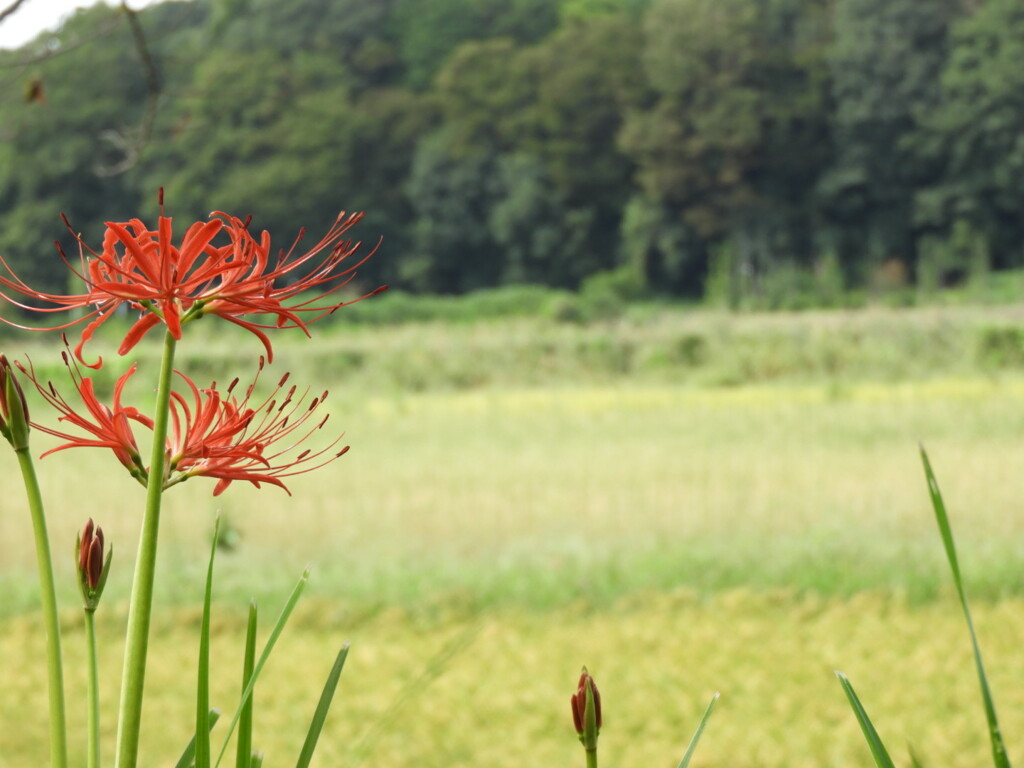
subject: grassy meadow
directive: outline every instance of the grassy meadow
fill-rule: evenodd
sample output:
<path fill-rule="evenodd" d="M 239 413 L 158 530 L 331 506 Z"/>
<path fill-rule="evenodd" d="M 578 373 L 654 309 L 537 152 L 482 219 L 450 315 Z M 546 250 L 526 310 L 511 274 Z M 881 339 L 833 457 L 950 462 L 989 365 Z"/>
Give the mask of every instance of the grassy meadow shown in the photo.
<path fill-rule="evenodd" d="M 950 586 L 916 448 L 927 446 L 949 507 L 1011 758 L 1024 759 L 1024 692 L 1019 690 L 1024 611 L 1024 522 L 1019 512 L 1024 426 L 1024 311 L 970 306 L 739 316 L 648 307 L 587 325 L 526 316 L 470 322 L 448 317 L 393 324 L 354 314 L 312 339 L 281 342 L 269 382 L 292 369 L 297 383 L 331 387 L 332 418 L 354 449 L 338 463 L 290 482 L 293 495 L 238 486 L 215 500 L 211 483 L 198 478 L 170 491 L 165 508 L 144 739 L 153 765 L 171 764 L 190 735 L 202 577 L 214 514 L 221 513 L 229 532 L 217 564 L 214 703 L 231 711 L 249 596 L 258 597 L 266 630 L 305 564 L 313 564 L 310 588 L 257 689 L 256 740 L 272 766 L 293 761 L 337 645 L 354 643 L 316 765 L 566 765 L 582 759 L 567 706 L 581 664 L 587 663 L 601 687 L 606 712 L 601 751 L 604 765 L 674 766 L 713 691 L 723 694 L 693 763 L 697 766 L 858 766 L 871 759 L 832 670 L 846 671 L 898 761 L 909 742 L 926 765 L 983 765 L 989 751 L 966 635 Z M 68 552 L 85 517 L 95 517 L 115 545 L 114 571 L 98 615 L 106 712 L 117 707 L 124 614 L 143 492 L 108 454 L 76 448 L 39 462 L 70 632 L 65 642 L 72 704 L 84 685 L 80 628 Z M 0 536 L 9 543 L 1 563 L 0 673 L 6 688 L 0 699 L 0 768 L 44 763 L 45 691 L 33 571 L 30 529 L 13 459 L 0 464 Z M 260 349 L 255 339 L 213 334 L 184 344 L 178 363 L 200 379 L 242 374 Z M 26 350 L 42 373 L 61 379 L 37 336 Z M 139 380 L 130 393 L 147 405 L 151 383 Z M 1 340 L 8 355 L 21 357 L 20 338 Z M 136 357 L 152 361 L 156 348 L 142 347 Z M 37 453 L 54 444 L 37 435 Z"/>

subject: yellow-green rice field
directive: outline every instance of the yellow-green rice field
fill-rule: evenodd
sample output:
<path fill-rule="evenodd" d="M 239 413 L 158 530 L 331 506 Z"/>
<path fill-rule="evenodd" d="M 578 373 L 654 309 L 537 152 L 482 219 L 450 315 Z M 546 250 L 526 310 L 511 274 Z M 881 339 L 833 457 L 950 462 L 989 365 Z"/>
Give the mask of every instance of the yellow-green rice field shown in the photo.
<path fill-rule="evenodd" d="M 256 744 L 267 752 L 266 766 L 293 764 L 321 686 L 341 641 L 353 646 L 315 766 L 534 766 L 583 764 L 567 705 L 581 665 L 588 664 L 604 695 L 601 765 L 673 767 L 713 692 L 723 692 L 693 766 L 867 766 L 871 758 L 833 672 L 846 671 L 899 763 L 909 743 L 925 765 L 977 767 L 990 758 L 965 627 L 953 596 L 918 457 L 918 442 L 926 445 L 946 497 L 1011 758 L 1024 759 L 1021 639 L 1024 635 L 1024 439 L 1024 377 L 967 373 L 893 380 L 814 378 L 720 387 L 630 378 L 453 389 L 334 388 L 332 419 L 354 449 L 338 463 L 290 483 L 293 495 L 237 486 L 214 500 L 211 485 L 198 478 L 170 491 L 164 511 L 142 765 L 171 766 L 194 728 L 195 671 L 202 582 L 214 514 L 220 511 L 228 531 L 217 565 L 213 703 L 231 714 L 236 690 L 248 597 L 258 597 L 264 636 L 304 565 L 314 567 L 308 591 L 257 689 Z M 115 546 L 114 570 L 99 612 L 106 754 L 112 749 L 126 598 L 144 491 L 103 451 L 72 450 L 40 461 L 68 631 L 65 643 L 74 745 L 84 744 L 82 632 L 72 579 L 71 547 L 84 518 L 94 516 Z M 0 517 L 2 609 L 0 626 L 0 768 L 46 765 L 45 687 L 30 530 L 14 462 L 0 458 Z M 54 443 L 38 438 L 37 454 Z"/>

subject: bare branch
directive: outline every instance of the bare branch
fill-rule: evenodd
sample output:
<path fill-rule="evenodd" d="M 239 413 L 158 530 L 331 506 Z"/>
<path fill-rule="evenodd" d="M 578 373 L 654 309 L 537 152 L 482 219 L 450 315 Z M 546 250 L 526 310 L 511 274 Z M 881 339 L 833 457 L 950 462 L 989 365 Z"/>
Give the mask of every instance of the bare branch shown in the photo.
<path fill-rule="evenodd" d="M 0 12 L 0 24 L 9 16 L 18 10 L 20 6 L 24 4 L 27 0 L 16 0 Z"/>
<path fill-rule="evenodd" d="M 157 112 L 158 103 L 162 89 L 157 68 L 149 49 L 145 33 L 139 20 L 137 12 L 129 8 L 126 1 L 122 0 L 120 8 L 125 15 L 131 30 L 137 52 L 144 67 L 147 87 L 147 101 L 144 114 L 137 131 L 105 131 L 101 138 L 111 143 L 122 152 L 123 156 L 121 160 L 113 165 L 94 169 L 98 176 L 108 177 L 118 175 L 125 172 L 137 164 L 145 147 L 150 141 Z"/>

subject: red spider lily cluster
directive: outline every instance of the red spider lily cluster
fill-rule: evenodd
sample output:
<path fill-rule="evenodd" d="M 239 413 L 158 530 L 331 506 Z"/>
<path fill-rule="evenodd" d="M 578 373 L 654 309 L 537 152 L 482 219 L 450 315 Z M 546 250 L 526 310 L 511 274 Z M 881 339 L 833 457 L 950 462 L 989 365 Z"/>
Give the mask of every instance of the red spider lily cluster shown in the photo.
<path fill-rule="evenodd" d="M 17 306 L 39 312 L 85 310 L 85 315 L 49 330 L 66 328 L 88 320 L 74 353 L 81 362 L 83 347 L 97 329 L 123 305 L 142 313 L 120 345 L 119 354 L 127 354 L 151 328 L 163 323 L 176 340 L 182 337 L 182 325 L 205 315 L 216 315 L 255 334 L 263 343 L 269 361 L 274 353 L 265 329 L 296 327 L 308 335 L 307 324 L 365 296 L 339 303 L 324 300 L 350 283 L 358 267 L 374 254 L 376 248 L 349 265 L 347 261 L 362 245 L 342 237 L 362 218 L 363 213 L 340 214 L 326 234 L 307 252 L 296 250 L 304 235 L 302 231 L 290 248 L 272 256 L 269 232 L 254 236 L 244 220 L 216 211 L 209 220 L 189 225 L 179 245 L 172 243 L 172 219 L 161 214 L 154 230 L 136 218 L 124 223 L 108 222 L 101 251 L 92 250 L 78 235 L 79 263 L 75 264 L 60 251 L 63 259 L 86 286 L 86 292 L 66 295 L 41 292 L 29 287 L 0 256 L 6 275 L 0 274 L 1 296 Z M 329 283 L 334 285 L 312 299 L 305 294 Z M 26 305 L 18 296 L 43 302 L 43 306 Z M 268 324 L 252 318 L 274 316 L 276 321 Z M 223 233 L 227 242 L 214 243 Z"/>
<path fill-rule="evenodd" d="M 41 380 L 30 366 L 18 365 L 59 415 L 60 428 L 31 421 L 33 426 L 64 441 L 47 454 L 75 447 L 106 447 L 141 484 L 160 482 L 165 489 L 197 475 L 217 479 L 213 495 L 219 495 L 235 480 L 274 485 L 288 491 L 282 479 L 314 469 L 342 456 L 349 447 L 338 448 L 340 436 L 319 449 L 298 450 L 298 445 L 323 428 L 328 418 L 317 415 L 327 392 L 304 404 L 305 395 L 296 396 L 296 386 L 285 389 L 289 375 L 284 376 L 270 395 L 257 405 L 251 400 L 265 361 L 261 355 L 256 376 L 238 397 L 238 378 L 222 394 L 214 383 L 204 389 L 176 370 L 182 388 L 171 391 L 164 477 L 154 480 L 140 455 L 135 429 L 153 429 L 153 419 L 123 402 L 126 385 L 137 369 L 134 364 L 116 382 L 110 406 L 99 400 L 93 378 L 82 374 L 80 364 L 97 370 L 103 360 L 85 363 L 82 348 L 95 332 L 122 305 L 142 313 L 121 342 L 119 353 L 128 353 L 150 329 L 162 324 L 177 341 L 187 323 L 205 315 L 218 316 L 255 334 L 266 349 L 266 362 L 272 361 L 273 352 L 267 328 L 298 328 L 308 335 L 308 324 L 358 299 L 334 301 L 331 296 L 353 279 L 355 271 L 374 251 L 348 265 L 360 244 L 342 238 L 363 214 L 340 215 L 324 237 L 305 253 L 297 250 L 302 233 L 291 248 L 272 258 L 269 233 L 251 234 L 247 222 L 217 211 L 210 220 L 189 225 L 179 245 L 172 243 L 172 220 L 161 214 L 155 230 L 136 219 L 123 223 L 108 223 L 101 252 L 93 251 L 78 238 L 80 253 L 77 265 L 60 255 L 87 287 L 84 293 L 61 295 L 39 292 L 26 285 L 0 257 L 8 275 L 0 275 L 0 295 L 18 306 L 43 312 L 85 310 L 85 315 L 55 328 L 59 329 L 87 321 L 72 355 L 68 350 L 62 355 L 81 404 L 71 404 L 52 383 Z M 32 308 L 10 294 L 46 303 Z M 274 322 L 261 322 L 262 316 L 273 316 Z M 359 298 L 381 292 L 381 287 Z"/>
<path fill-rule="evenodd" d="M 137 370 L 134 364 L 116 382 L 111 407 L 100 401 L 96 393 L 93 379 L 83 375 L 66 351 L 63 358 L 81 402 L 82 409 L 78 410 L 62 396 L 53 383 L 41 381 L 31 367 L 19 366 L 35 385 L 46 402 L 60 414 L 58 421 L 76 427 L 89 436 L 65 432 L 36 421 L 31 422 L 34 428 L 68 442 L 46 452 L 44 456 L 72 447 L 109 447 L 123 466 L 144 483 L 146 472 L 131 426 L 133 421 L 152 429 L 153 421 L 134 408 L 121 405 L 125 385 Z"/>
<path fill-rule="evenodd" d="M 315 419 L 316 411 L 323 404 L 327 391 L 304 406 L 304 396 L 296 397 L 296 386 L 283 390 L 290 375 L 283 376 L 274 391 L 259 405 L 249 406 L 255 383 L 249 385 L 240 400 L 233 395 L 239 379 L 234 380 L 223 395 L 214 386 L 200 390 L 191 380 L 179 373 L 188 388 L 191 401 L 176 390 L 171 393 L 171 433 L 167 440 L 168 472 L 165 488 L 195 475 L 219 479 L 213 495 L 220 495 L 234 479 L 247 481 L 258 487 L 265 482 L 287 490 L 281 478 L 312 470 L 341 456 L 348 451 L 348 445 L 337 450 L 340 436 L 319 450 L 306 449 L 289 459 L 292 450 L 325 425 L 328 415 Z M 285 442 L 285 447 L 272 450 L 267 448 Z"/>

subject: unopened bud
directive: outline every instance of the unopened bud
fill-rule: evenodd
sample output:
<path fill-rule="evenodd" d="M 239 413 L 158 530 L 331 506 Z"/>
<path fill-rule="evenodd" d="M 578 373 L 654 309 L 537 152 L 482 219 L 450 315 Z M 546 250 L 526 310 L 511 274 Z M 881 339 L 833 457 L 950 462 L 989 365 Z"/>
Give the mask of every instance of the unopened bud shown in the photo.
<path fill-rule="evenodd" d="M 89 611 L 95 611 L 104 587 L 112 560 L 112 547 L 105 553 L 104 536 L 101 528 L 90 518 L 78 538 L 76 549 L 77 553 L 77 568 L 80 586 L 85 603 L 84 608 Z"/>
<path fill-rule="evenodd" d="M 6 356 L 0 354 L 0 433 L 12 446 L 17 451 L 27 450 L 29 438 L 29 414 L 22 389 L 12 366 Z"/>
<path fill-rule="evenodd" d="M 600 695 L 595 682 L 584 667 L 580 676 L 576 693 L 571 698 L 571 703 L 574 726 L 584 747 L 588 751 L 596 751 L 598 735 L 602 723 Z"/>

